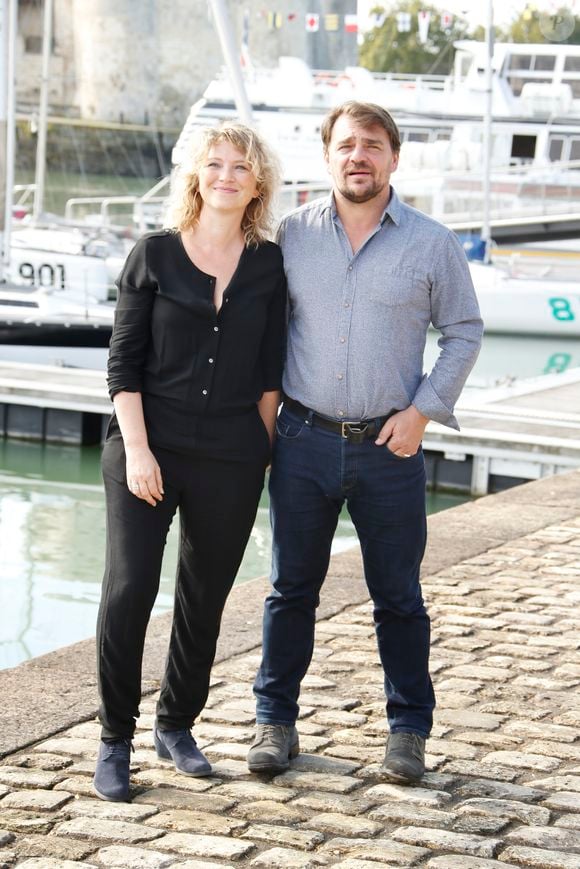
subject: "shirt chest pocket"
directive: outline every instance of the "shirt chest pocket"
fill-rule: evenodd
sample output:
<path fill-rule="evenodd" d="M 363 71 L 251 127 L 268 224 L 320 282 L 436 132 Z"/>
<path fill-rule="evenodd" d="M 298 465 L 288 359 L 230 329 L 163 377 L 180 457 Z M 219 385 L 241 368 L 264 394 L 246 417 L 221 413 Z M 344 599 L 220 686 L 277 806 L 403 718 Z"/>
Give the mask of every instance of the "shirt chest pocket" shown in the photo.
<path fill-rule="evenodd" d="M 388 267 L 377 265 L 375 267 L 370 297 L 372 301 L 388 307 L 409 306 L 414 306 L 420 309 L 428 309 L 430 305 L 430 288 L 427 278 L 420 271 L 409 266 Z"/>

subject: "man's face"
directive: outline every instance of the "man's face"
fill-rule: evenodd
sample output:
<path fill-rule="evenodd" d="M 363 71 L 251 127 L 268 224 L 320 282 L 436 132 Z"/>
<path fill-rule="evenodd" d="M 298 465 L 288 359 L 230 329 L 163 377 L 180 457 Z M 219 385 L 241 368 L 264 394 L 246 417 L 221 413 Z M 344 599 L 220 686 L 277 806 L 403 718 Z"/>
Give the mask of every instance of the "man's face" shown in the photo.
<path fill-rule="evenodd" d="M 341 115 L 334 124 L 328 150 L 325 156 L 333 182 L 334 189 L 350 202 L 363 203 L 389 191 L 390 175 L 397 169 L 399 156 L 393 152 L 387 132 L 379 125 L 363 127 L 347 115 Z"/>

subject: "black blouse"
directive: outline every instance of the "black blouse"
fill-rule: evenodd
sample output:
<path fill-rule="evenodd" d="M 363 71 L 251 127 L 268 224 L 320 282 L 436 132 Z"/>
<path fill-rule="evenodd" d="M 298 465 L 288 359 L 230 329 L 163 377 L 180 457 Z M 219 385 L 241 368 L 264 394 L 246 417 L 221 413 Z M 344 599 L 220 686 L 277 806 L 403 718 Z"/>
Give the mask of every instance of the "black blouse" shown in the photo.
<path fill-rule="evenodd" d="M 179 233 L 166 230 L 147 234 L 135 244 L 117 282 L 119 292 L 108 362 L 108 385 L 111 398 L 119 391 L 139 392 L 143 394 L 147 428 L 152 441 L 163 447 L 163 432 L 174 420 L 182 430 L 184 417 L 225 417 L 245 413 L 253 408 L 264 392 L 281 389 L 285 323 L 286 285 L 280 247 L 270 242 L 244 249 L 235 272 L 225 291 L 219 313 L 213 302 L 215 278 L 199 270 L 188 257 Z"/>

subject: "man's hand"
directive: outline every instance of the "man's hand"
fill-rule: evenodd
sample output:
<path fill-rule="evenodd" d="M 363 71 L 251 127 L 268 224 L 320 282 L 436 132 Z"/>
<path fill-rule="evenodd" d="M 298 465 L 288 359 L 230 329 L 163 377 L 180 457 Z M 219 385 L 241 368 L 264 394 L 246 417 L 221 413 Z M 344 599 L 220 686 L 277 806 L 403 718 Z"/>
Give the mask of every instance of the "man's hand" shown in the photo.
<path fill-rule="evenodd" d="M 407 458 L 417 453 L 427 424 L 430 420 L 422 414 L 411 404 L 407 409 L 396 413 L 389 418 L 382 428 L 375 442 L 379 446 L 385 445 L 391 451 L 399 457 Z"/>

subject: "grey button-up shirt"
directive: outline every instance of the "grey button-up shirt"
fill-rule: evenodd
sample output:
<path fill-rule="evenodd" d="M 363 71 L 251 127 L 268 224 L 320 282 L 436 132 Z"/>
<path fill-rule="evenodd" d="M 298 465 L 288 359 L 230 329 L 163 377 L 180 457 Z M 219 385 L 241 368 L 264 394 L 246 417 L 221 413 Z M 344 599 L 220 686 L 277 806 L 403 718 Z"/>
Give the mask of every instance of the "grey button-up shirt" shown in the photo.
<path fill-rule="evenodd" d="M 286 215 L 280 226 L 278 240 L 282 248 L 289 289 L 289 315 L 287 356 L 283 385 L 285 394 L 317 412 L 338 421 L 367 419 L 406 409 L 412 403 L 423 415 L 453 428 L 459 428 L 452 411 L 480 349 L 483 326 L 465 254 L 454 232 L 400 201 L 392 188 L 390 200 L 376 228 L 355 255 L 336 211 L 333 195 L 307 204 Z M 430 374 L 423 373 L 423 355 L 430 322 L 441 334 L 439 356 Z"/>

